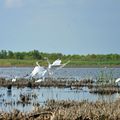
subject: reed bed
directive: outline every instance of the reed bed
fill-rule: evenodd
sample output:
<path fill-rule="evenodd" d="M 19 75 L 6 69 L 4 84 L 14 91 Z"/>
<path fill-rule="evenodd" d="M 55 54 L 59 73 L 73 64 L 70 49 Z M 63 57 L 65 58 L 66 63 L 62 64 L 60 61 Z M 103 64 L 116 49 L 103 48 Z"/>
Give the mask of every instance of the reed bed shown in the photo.
<path fill-rule="evenodd" d="M 16 110 L 16 109 L 8 113 L 6 112 L 0 111 L 0 120 L 36 120 L 120 120 L 120 99 L 119 99 L 114 102 L 98 101 L 94 102 L 82 101 L 57 101 L 53 100 L 47 101 L 44 107 L 41 106 L 37 107 L 37 106 L 33 108 L 33 111 L 28 113 L 21 112 L 18 110 Z"/>
<path fill-rule="evenodd" d="M 110 95 L 116 93 L 120 93 L 120 88 L 112 87 L 97 87 L 99 88 L 94 88 L 90 90 L 90 94 L 91 93 L 97 94 L 95 93 L 103 95 L 107 94 L 105 95 Z"/>
<path fill-rule="evenodd" d="M 97 94 L 95 93 L 100 94 L 109 94 L 120 93 L 120 86 L 119 86 L 116 84 L 99 84 L 95 82 L 94 81 L 89 79 L 79 80 L 70 80 L 60 79 L 56 79 L 48 78 L 43 81 L 42 81 L 38 83 L 35 82 L 35 79 L 31 80 L 26 79 L 22 79 L 22 78 L 17 80 L 16 82 L 12 82 L 11 80 L 5 80 L 4 78 L 0 78 L 0 86 L 9 88 L 14 87 L 20 88 L 23 87 L 35 88 L 44 87 L 51 87 L 66 88 L 70 88 L 71 90 L 74 89 L 81 89 L 83 87 L 87 87 L 89 88 L 89 92 L 92 93 Z"/>
<path fill-rule="evenodd" d="M 79 81 L 77 80 L 72 80 L 58 79 L 46 78 L 45 80 L 38 83 L 35 83 L 35 79 L 31 80 L 27 79 L 22 79 L 24 78 L 19 79 L 15 82 L 13 82 L 10 80 L 5 80 L 4 78 L 0 78 L 0 86 L 6 87 L 10 85 L 15 86 L 19 88 L 20 87 L 34 87 L 32 88 L 36 87 L 40 87 L 38 86 L 43 87 L 63 87 L 61 88 L 67 87 L 71 87 L 73 86 L 77 88 L 77 87 L 88 86 L 93 84 L 95 82 L 93 81 L 88 79 L 87 81 L 87 79 Z"/>

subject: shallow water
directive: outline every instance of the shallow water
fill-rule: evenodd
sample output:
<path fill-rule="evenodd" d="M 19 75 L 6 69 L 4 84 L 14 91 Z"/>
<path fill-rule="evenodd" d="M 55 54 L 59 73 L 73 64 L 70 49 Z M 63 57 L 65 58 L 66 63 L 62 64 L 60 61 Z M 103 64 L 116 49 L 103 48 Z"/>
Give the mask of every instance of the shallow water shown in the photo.
<path fill-rule="evenodd" d="M 75 89 L 71 90 L 70 88 L 59 89 L 61 88 L 52 88 L 54 87 L 48 88 L 43 88 L 45 87 L 35 89 L 31 89 L 26 87 L 27 88 L 21 88 L 17 89 L 16 87 L 14 87 L 10 90 L 12 91 L 8 91 L 7 88 L 1 87 L 0 90 L 1 91 L 0 96 L 0 110 L 9 112 L 13 109 L 19 109 L 21 111 L 25 112 L 29 112 L 33 110 L 33 104 L 38 103 L 41 105 L 44 105 L 47 100 L 52 100 L 50 99 L 59 100 L 72 100 L 79 101 L 84 100 L 93 101 L 100 100 L 113 101 L 117 99 L 120 95 L 119 94 L 109 95 L 105 96 L 107 95 L 102 96 L 97 94 L 93 94 L 89 93 L 89 89 L 85 87 L 78 90 L 79 89 Z M 31 104 L 17 104 L 17 101 L 20 100 L 20 94 L 24 95 L 28 95 L 29 93 L 31 100 Z M 32 97 L 32 95 L 36 95 L 37 96 L 36 98 Z M 10 103 L 12 104 L 9 104 Z"/>
<path fill-rule="evenodd" d="M 117 78 L 120 77 L 120 68 L 64 68 L 60 69 L 54 72 L 52 77 L 54 78 L 58 78 L 73 79 L 78 79 L 91 78 L 95 79 L 99 76 L 100 76 L 101 73 L 104 72 L 109 75 L 111 74 L 113 78 Z M 8 78 L 6 79 L 12 78 L 16 76 L 19 78 L 20 77 L 22 78 L 27 75 L 30 75 L 31 71 L 35 68 L 31 67 L 7 67 L 3 68 L 4 67 L 0 68 L 0 77 Z M 40 76 L 35 76 L 38 77 Z M 47 75 L 46 76 L 47 78 Z"/>
<path fill-rule="evenodd" d="M 13 87 L 11 91 L 8 91 L 8 89 L 3 87 L 0 87 L 0 110 L 7 111 L 12 111 L 10 110 L 16 108 L 18 109 L 25 112 L 28 112 L 33 110 L 33 103 L 39 103 L 40 105 L 44 105 L 47 99 L 51 100 L 49 99 L 62 100 L 76 100 L 76 101 L 80 100 L 84 100 L 93 101 L 100 100 L 113 101 L 120 97 L 120 94 L 117 93 L 112 95 L 103 95 L 93 94 L 89 93 L 89 89 L 87 87 L 79 88 L 81 89 L 62 88 L 52 88 L 54 87 L 48 88 L 44 88 L 44 87 L 32 89 L 28 88 L 21 88 L 17 89 L 16 87 Z M 55 71 L 52 77 L 57 79 L 62 78 L 66 79 L 71 80 L 75 79 L 80 80 L 85 78 L 88 79 L 90 78 L 95 79 L 100 76 L 101 71 L 105 71 L 105 73 L 110 74 L 113 78 L 117 78 L 120 77 L 120 68 L 62 68 L 62 69 Z M 0 77 L 3 77 L 7 79 L 10 79 L 16 76 L 22 78 L 28 74 L 30 74 L 33 69 L 32 67 L 11 67 L 7 68 L 0 68 Z M 20 101 L 20 94 L 28 95 L 29 94 L 30 96 L 35 95 L 38 97 L 36 98 L 31 97 L 31 104 L 26 105 L 24 104 L 18 104 L 16 103 L 19 99 Z M 12 104 L 9 104 L 10 103 Z"/>

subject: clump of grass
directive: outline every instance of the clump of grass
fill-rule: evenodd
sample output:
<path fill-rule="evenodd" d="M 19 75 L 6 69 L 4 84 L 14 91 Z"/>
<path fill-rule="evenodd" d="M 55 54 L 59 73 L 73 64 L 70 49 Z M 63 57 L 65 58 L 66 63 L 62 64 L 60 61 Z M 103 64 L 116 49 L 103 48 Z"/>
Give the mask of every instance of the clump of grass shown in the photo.
<path fill-rule="evenodd" d="M 118 92 L 119 93 L 120 93 L 120 89 L 115 87 L 97 87 L 99 88 L 94 88 L 89 91 L 91 93 L 95 93 L 103 95 L 107 94 L 105 95 L 110 95 Z"/>
<path fill-rule="evenodd" d="M 105 68 L 101 70 L 98 77 L 96 79 L 96 84 L 100 84 L 101 86 L 104 85 L 114 85 L 115 84 L 114 73 L 115 75 L 114 70 L 114 69 L 109 68 Z"/>

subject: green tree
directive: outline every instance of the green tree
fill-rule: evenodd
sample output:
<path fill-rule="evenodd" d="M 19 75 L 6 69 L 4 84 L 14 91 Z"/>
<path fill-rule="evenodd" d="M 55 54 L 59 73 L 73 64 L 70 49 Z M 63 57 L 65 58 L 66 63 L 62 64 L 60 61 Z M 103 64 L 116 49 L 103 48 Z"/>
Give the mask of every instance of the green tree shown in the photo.
<path fill-rule="evenodd" d="M 12 58 L 14 58 L 14 53 L 12 51 L 8 51 L 8 53 L 7 57 L 11 59 Z"/>
<path fill-rule="evenodd" d="M 17 52 L 13 54 L 15 54 L 15 59 L 24 59 L 24 57 L 21 52 Z"/>
<path fill-rule="evenodd" d="M 40 54 L 38 50 L 34 50 L 31 52 L 33 59 L 42 59 L 42 56 Z"/>
<path fill-rule="evenodd" d="M 7 51 L 5 50 L 1 50 L 0 55 L 1 60 L 2 59 L 6 59 L 7 57 Z"/>

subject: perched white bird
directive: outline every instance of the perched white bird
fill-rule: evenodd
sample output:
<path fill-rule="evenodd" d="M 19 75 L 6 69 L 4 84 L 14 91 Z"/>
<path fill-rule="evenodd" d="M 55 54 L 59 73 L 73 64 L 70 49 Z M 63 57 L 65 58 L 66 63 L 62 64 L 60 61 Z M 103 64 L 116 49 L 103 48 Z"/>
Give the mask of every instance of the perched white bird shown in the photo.
<path fill-rule="evenodd" d="M 13 77 L 12 82 L 15 82 L 16 80 L 16 78 L 14 78 Z"/>
<path fill-rule="evenodd" d="M 115 82 L 119 82 L 120 80 L 120 78 L 118 78 L 115 80 Z"/>
<path fill-rule="evenodd" d="M 12 82 L 15 82 L 17 78 L 18 77 L 16 77 L 12 79 Z"/>
<path fill-rule="evenodd" d="M 34 82 L 36 82 L 36 83 L 44 81 L 44 79 L 40 79 Z"/>

